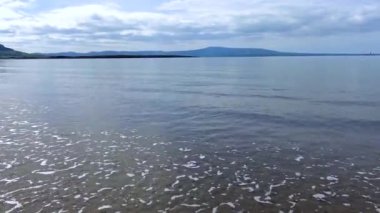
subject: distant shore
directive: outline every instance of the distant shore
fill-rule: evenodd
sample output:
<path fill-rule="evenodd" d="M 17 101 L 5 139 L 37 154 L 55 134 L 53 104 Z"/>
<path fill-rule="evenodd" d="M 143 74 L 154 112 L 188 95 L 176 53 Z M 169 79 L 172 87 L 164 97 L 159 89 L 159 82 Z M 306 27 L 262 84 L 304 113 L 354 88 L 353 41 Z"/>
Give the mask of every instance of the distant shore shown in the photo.
<path fill-rule="evenodd" d="M 254 58 L 263 57 L 358 57 L 362 56 L 369 57 L 380 56 L 380 54 L 307 54 L 301 55 L 303 54 L 295 55 L 268 55 L 246 56 L 192 56 L 170 55 L 107 55 L 101 56 L 103 55 L 97 56 L 53 56 L 45 57 L 47 56 L 35 57 L 0 57 L 0 60 L 6 60 L 13 59 L 17 60 L 30 59 L 28 60 L 37 59 L 137 59 L 142 58 L 140 59 L 155 58 L 229 58 L 250 57 Z"/>
<path fill-rule="evenodd" d="M 112 59 L 135 58 L 174 58 L 209 57 L 304 57 L 317 56 L 315 57 L 324 56 L 380 56 L 380 54 L 371 52 L 367 53 L 313 53 L 291 52 L 286 52 L 257 48 L 238 48 L 216 47 L 209 47 L 201 49 L 177 51 L 103 51 L 83 53 L 73 52 L 47 53 L 28 53 L 17 51 L 6 47 L 0 44 L 0 59 Z"/>
<path fill-rule="evenodd" d="M 46 59 L 109 59 L 116 58 L 114 59 L 131 58 L 185 58 L 192 57 L 194 56 L 189 56 L 171 55 L 103 55 L 105 56 L 99 55 L 101 56 L 52 56 L 44 58 Z"/>

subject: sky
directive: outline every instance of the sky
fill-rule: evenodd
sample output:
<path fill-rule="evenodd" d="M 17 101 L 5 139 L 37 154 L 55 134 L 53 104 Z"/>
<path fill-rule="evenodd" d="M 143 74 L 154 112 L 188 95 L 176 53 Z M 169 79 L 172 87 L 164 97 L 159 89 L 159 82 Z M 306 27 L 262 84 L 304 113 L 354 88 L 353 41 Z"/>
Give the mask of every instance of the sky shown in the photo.
<path fill-rule="evenodd" d="M 73 51 L 82 52 L 106 50 L 177 50 L 194 49 L 211 46 L 266 48 L 283 51 L 304 52 L 357 53 L 380 52 L 380 0 L 0 0 L 0 43 L 12 48 L 27 52 L 56 52 Z"/>

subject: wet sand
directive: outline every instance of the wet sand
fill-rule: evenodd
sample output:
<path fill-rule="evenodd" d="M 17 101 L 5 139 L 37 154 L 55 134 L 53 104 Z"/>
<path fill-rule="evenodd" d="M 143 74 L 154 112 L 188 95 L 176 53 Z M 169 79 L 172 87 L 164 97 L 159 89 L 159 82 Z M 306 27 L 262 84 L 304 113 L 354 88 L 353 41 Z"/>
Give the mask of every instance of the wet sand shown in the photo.
<path fill-rule="evenodd" d="M 43 113 L 48 108 L 34 108 L 21 104 L 8 103 L 1 105 L 0 136 L 1 149 L 0 154 L 0 210 L 8 212 L 181 212 L 311 212 L 379 212 L 380 176 L 380 166 L 370 162 L 379 162 L 379 152 L 367 153 L 365 149 L 358 150 L 353 143 L 348 147 L 342 147 L 322 141 L 284 141 L 278 142 L 277 137 L 259 138 L 238 143 L 216 143 L 205 141 L 170 141 L 158 137 L 141 135 L 138 130 L 133 129 L 123 132 L 108 130 L 97 132 L 86 131 L 68 132 L 60 132 L 46 123 L 33 122 L 32 118 L 39 113 Z M 327 138 L 333 139 L 333 135 Z"/>

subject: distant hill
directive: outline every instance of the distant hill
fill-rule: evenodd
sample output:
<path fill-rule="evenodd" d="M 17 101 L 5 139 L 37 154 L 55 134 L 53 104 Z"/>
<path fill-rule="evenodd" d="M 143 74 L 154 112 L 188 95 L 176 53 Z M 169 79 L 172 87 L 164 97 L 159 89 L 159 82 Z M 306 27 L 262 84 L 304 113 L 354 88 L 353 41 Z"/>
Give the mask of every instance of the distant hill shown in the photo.
<path fill-rule="evenodd" d="M 279 52 L 271 50 L 264 49 L 250 48 L 236 48 L 214 47 L 208 47 L 206 48 L 193 50 L 179 51 L 107 51 L 93 52 L 83 53 L 71 52 L 51 53 L 45 55 L 52 56 L 60 56 L 75 57 L 84 56 L 88 57 L 93 56 L 100 56 L 123 55 L 159 55 L 163 56 L 170 55 L 184 56 L 193 57 L 228 57 L 261 56 L 277 56 L 290 55 L 293 53 L 287 53 Z"/>
<path fill-rule="evenodd" d="M 128 56 L 176 56 L 199 57 L 259 57 L 282 56 L 350 56 L 371 55 L 375 54 L 351 54 L 339 53 L 335 54 L 323 53 L 301 53 L 283 52 L 265 49 L 255 48 L 238 48 L 216 47 L 208 47 L 200 49 L 180 51 L 104 51 L 83 53 L 71 52 L 51 53 L 43 55 L 54 57 L 96 57 L 123 56 L 123 55 Z"/>
<path fill-rule="evenodd" d="M 262 57 L 285 56 L 367 56 L 380 55 L 378 54 L 349 54 L 339 53 L 335 54 L 323 53 L 301 53 L 283 52 L 265 49 L 255 48 L 238 48 L 216 47 L 209 47 L 195 50 L 175 51 L 104 51 L 83 53 L 71 52 L 49 53 L 39 53 L 31 54 L 18 51 L 6 47 L 0 44 L 0 59 L 39 59 L 43 58 L 47 59 L 84 58 L 161 58 L 184 57 Z"/>
<path fill-rule="evenodd" d="M 38 55 L 34 54 L 30 54 L 14 50 L 10 48 L 5 47 L 5 46 L 0 44 L 0 59 L 8 59 L 15 58 L 19 59 L 26 58 L 35 58 L 39 57 Z"/>
<path fill-rule="evenodd" d="M 271 50 L 254 48 L 237 48 L 215 47 L 208 47 L 202 49 L 183 51 L 179 51 L 173 52 L 173 54 L 186 55 L 190 56 L 205 57 L 230 57 L 261 56 L 275 56 L 286 55 L 290 53 L 288 53 L 280 52 Z"/>

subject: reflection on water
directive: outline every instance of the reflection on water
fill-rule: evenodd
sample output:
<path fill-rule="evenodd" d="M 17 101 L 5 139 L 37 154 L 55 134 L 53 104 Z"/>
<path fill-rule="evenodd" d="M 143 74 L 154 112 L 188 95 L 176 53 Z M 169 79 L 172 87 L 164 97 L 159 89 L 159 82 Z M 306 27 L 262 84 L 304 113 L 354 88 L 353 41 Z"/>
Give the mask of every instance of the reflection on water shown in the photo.
<path fill-rule="evenodd" d="M 240 212 L 376 212 L 380 212 L 380 143 L 380 115 L 379 62 L 377 58 L 312 57 L 308 58 L 239 58 L 175 59 L 87 60 L 0 60 L 0 200 L 0 211 L 17 212 L 94 212 L 98 211 L 111 212 Z"/>

